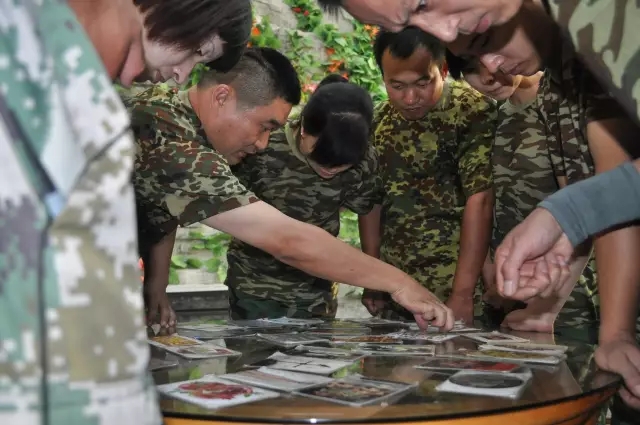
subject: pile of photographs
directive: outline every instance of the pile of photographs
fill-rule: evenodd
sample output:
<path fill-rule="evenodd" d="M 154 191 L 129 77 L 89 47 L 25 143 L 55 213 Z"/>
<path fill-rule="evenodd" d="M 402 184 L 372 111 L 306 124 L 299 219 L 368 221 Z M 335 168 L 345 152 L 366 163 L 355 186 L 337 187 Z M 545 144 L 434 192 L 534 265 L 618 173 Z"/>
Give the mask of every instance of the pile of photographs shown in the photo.
<path fill-rule="evenodd" d="M 214 409 L 279 397 L 284 394 L 351 406 L 381 405 L 396 402 L 420 384 L 420 375 L 416 374 L 416 382 L 394 382 L 361 376 L 363 358 L 373 356 L 401 356 L 417 358 L 413 368 L 442 376 L 436 392 L 518 399 L 523 394 L 532 377 L 532 369 L 538 367 L 555 367 L 566 359 L 567 346 L 538 344 L 525 339 L 498 332 L 488 332 L 459 323 L 448 333 L 442 333 L 437 328 L 417 329 L 412 324 L 375 318 L 331 321 L 279 318 L 241 321 L 219 321 L 179 325 L 177 335 L 150 337 L 149 343 L 187 361 L 224 357 L 235 358 L 233 372 L 219 375 L 207 375 L 199 379 L 159 385 L 158 390 L 165 395 L 206 408 Z M 242 353 L 224 347 L 227 338 L 245 338 L 273 348 L 268 356 L 258 361 L 243 361 Z M 149 366 L 152 371 L 161 371 L 180 366 L 181 360 L 153 358 Z M 463 342 L 463 338 L 467 344 L 453 344 L 454 349 L 443 347 L 451 340 Z"/>

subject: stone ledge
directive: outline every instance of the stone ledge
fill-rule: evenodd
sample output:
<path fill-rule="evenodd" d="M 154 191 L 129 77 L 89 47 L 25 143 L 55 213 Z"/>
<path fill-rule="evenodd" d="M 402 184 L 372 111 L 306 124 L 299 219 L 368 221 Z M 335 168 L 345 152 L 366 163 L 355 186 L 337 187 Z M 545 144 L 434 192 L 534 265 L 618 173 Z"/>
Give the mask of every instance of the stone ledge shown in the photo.
<path fill-rule="evenodd" d="M 167 288 L 167 293 L 170 294 L 191 293 L 204 292 L 227 292 L 227 286 L 223 284 L 180 284 L 176 285 L 169 285 Z"/>

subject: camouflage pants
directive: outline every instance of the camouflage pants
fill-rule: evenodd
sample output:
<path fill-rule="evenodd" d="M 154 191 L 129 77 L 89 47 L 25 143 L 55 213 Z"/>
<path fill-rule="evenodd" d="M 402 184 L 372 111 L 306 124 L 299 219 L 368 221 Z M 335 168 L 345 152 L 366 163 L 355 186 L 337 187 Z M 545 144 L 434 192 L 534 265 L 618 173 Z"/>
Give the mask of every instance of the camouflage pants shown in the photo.
<path fill-rule="evenodd" d="M 335 318 L 337 310 L 337 298 L 333 297 L 331 301 L 313 304 L 305 304 L 299 301 L 294 304 L 285 303 L 278 300 L 256 297 L 234 289 L 229 286 L 229 312 L 231 319 L 238 320 L 253 320 L 263 318 L 273 318 L 286 317 L 306 319 L 310 318 L 331 319 Z"/>

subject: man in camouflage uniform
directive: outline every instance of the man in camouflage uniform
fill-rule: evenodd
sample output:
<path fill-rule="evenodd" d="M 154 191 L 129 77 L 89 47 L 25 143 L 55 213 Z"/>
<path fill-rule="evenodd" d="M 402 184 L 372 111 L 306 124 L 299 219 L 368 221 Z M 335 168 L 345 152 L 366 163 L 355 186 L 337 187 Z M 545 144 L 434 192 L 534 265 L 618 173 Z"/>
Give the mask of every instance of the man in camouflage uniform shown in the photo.
<path fill-rule="evenodd" d="M 464 83 L 444 81 L 444 49 L 436 39 L 416 28 L 408 28 L 397 34 L 382 31 L 375 42 L 375 52 L 382 71 L 390 100 L 379 105 L 375 112 L 373 143 L 379 156 L 384 198 L 383 204 L 367 216 L 360 218 L 362 247 L 364 251 L 406 271 L 446 302 L 458 318 L 470 322 L 482 315 L 481 288 L 477 285 L 488 249 L 493 201 L 490 157 L 495 117 L 495 106 L 492 100 L 481 95 Z M 379 295 L 365 292 L 363 299 L 372 314 L 380 313 L 386 317 L 404 317 L 405 313 L 395 305 L 375 309 Z"/>
<path fill-rule="evenodd" d="M 638 61 L 640 47 L 637 41 L 637 24 L 640 20 L 640 3 L 630 0 L 602 0 L 587 2 L 576 0 L 542 0 L 545 9 L 570 39 L 580 58 L 624 107 L 636 122 L 640 122 L 639 94 L 635 87 L 640 76 Z M 491 26 L 499 26 L 510 20 L 518 11 L 523 2 L 519 0 L 503 0 L 481 1 L 451 0 L 431 2 L 428 8 L 420 7 L 420 1 L 378 3 L 372 8 L 366 0 L 356 4 L 354 0 L 318 0 L 327 7 L 338 7 L 342 5 L 359 20 L 366 23 L 376 23 L 389 28 L 400 28 L 409 24 L 416 25 L 446 41 L 455 41 L 459 29 L 467 33 L 484 32 Z M 628 278 L 601 279 L 605 283 L 599 285 L 602 323 L 600 330 L 598 354 L 595 359 L 601 367 L 623 374 L 628 382 L 640 382 L 640 348 L 636 341 L 637 328 L 636 323 L 637 302 L 628 293 L 628 282 L 640 282 L 640 264 L 632 260 L 625 268 Z M 630 390 L 627 400 L 640 408 L 640 386 Z M 617 254 L 623 260 L 635 257 L 629 253 L 625 255 Z M 554 44 L 544 43 L 543 49 Z M 553 65 L 559 72 L 559 62 Z"/>
<path fill-rule="evenodd" d="M 273 49 L 261 48 L 248 51 L 236 67 L 226 73 L 207 71 L 198 85 L 186 91 L 172 91 L 159 86 L 143 92 L 128 101 L 137 142 L 134 181 L 139 216 L 140 248 L 147 268 L 154 268 L 157 261 L 167 270 L 171 254 L 166 241 L 174 236 L 177 226 L 199 222 L 227 233 L 307 273 L 326 279 L 391 292 L 396 300 L 414 313 L 424 328 L 428 319 L 449 330 L 453 324 L 451 312 L 433 295 L 404 273 L 379 261 L 374 260 L 340 241 L 322 229 L 292 219 L 266 203 L 262 202 L 232 174 L 230 167 L 267 146 L 270 132 L 284 125 L 292 106 L 300 101 L 300 85 L 294 69 L 288 59 Z M 166 297 L 166 284 L 150 289 L 156 298 Z"/>
<path fill-rule="evenodd" d="M 377 158 L 368 140 L 372 111 L 370 95 L 360 87 L 346 82 L 329 83 L 334 76 L 329 76 L 318 87 L 303 110 L 300 117 L 291 118 L 285 128 L 272 133 L 267 147 L 263 152 L 250 156 L 232 168 L 234 175 L 257 196 L 290 217 L 321 228 L 335 237 L 340 229 L 340 212 L 344 207 L 358 214 L 367 214 L 379 200 L 380 179 L 377 175 Z M 225 284 L 229 287 L 231 319 L 247 319 L 287 317 L 333 319 L 337 310 L 337 284 L 312 276 L 279 261 L 271 255 L 237 239 L 233 239 L 227 253 L 229 267 Z M 347 125 L 364 123 L 359 135 L 341 133 L 338 139 L 332 140 L 331 135 L 336 134 L 336 118 Z M 313 160 L 313 151 L 330 152 L 319 159 Z M 317 122 L 328 122 L 317 129 L 311 126 Z M 332 146 L 338 146 L 338 152 L 333 151 Z M 316 134 L 308 134 L 312 129 Z"/>
<path fill-rule="evenodd" d="M 108 77 L 98 55 L 69 7 L 63 2 L 51 0 L 31 1 L 0 0 L 0 155 L 5 181 L 0 187 L 0 294 L 0 424 L 47 423 L 65 425 L 96 424 L 161 424 L 154 386 L 146 371 L 149 353 L 142 321 L 142 301 L 138 279 L 133 191 L 130 182 L 133 140 L 128 130 L 129 120 Z M 132 42 L 140 43 L 141 30 L 132 1 L 110 1 L 78 9 L 79 19 L 105 28 L 120 25 L 117 36 L 106 38 L 104 34 L 92 34 L 92 40 L 110 70 L 122 69 Z M 134 54 L 128 58 L 144 62 Z"/>

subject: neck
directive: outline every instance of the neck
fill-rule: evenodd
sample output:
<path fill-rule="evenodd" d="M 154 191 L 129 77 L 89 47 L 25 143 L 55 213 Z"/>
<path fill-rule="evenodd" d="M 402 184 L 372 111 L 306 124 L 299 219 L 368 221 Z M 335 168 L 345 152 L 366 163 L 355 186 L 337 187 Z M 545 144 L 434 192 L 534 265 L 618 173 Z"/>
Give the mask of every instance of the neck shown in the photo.
<path fill-rule="evenodd" d="M 202 118 L 210 108 L 208 104 L 204 95 L 205 91 L 200 89 L 195 85 L 188 90 L 188 97 L 195 114 L 201 122 L 204 122 Z"/>
<path fill-rule="evenodd" d="M 541 79 L 543 75 L 543 72 L 538 72 L 532 76 L 523 78 L 518 86 L 512 95 L 509 100 L 512 104 L 517 105 L 528 103 L 534 100 L 537 94 L 539 88 L 539 84 Z"/>

